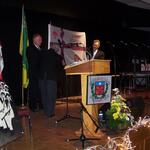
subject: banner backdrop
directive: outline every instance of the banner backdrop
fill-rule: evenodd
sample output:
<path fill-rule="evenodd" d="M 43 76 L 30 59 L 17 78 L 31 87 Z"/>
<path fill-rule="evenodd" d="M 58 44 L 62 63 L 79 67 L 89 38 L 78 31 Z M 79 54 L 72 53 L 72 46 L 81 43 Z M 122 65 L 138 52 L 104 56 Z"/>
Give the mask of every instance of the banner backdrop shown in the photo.
<path fill-rule="evenodd" d="M 63 56 L 64 60 L 64 64 L 66 65 L 73 64 L 75 62 L 82 61 L 86 59 L 85 46 L 86 48 L 86 37 L 85 32 L 78 32 L 69 30 L 54 26 L 50 24 L 48 26 L 48 48 L 52 48 L 56 50 L 57 53 Z"/>

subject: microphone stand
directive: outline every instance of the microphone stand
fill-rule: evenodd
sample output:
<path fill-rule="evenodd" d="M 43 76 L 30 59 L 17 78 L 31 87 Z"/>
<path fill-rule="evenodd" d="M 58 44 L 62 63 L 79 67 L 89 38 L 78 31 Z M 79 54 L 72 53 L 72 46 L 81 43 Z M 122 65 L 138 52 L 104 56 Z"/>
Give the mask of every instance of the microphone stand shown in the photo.
<path fill-rule="evenodd" d="M 57 124 L 62 121 L 69 118 L 75 119 L 79 119 L 79 118 L 72 116 L 69 114 L 69 105 L 68 92 L 68 87 L 67 89 L 68 85 L 68 82 L 67 75 L 65 75 L 65 82 L 66 96 L 66 111 L 64 116 L 58 120 L 57 119 L 55 123 Z M 58 43 L 61 49 L 61 53 L 62 53 L 64 63 L 66 64 L 66 62 L 64 58 L 64 55 L 62 43 L 60 40 L 61 39 L 58 39 Z"/>
<path fill-rule="evenodd" d="M 65 87 L 66 91 L 66 111 L 64 116 L 58 120 L 57 119 L 55 123 L 57 124 L 62 121 L 69 118 L 76 119 L 80 119 L 77 117 L 75 117 L 69 114 L 69 104 L 68 91 L 68 87 L 67 89 L 68 85 L 68 82 L 67 75 L 65 75 L 65 80 L 66 78 L 65 85 L 66 89 Z"/>
<path fill-rule="evenodd" d="M 81 141 L 82 145 L 82 149 L 84 149 L 85 143 L 85 141 L 92 140 L 100 140 L 100 138 L 87 138 L 84 133 L 84 128 L 83 124 L 84 124 L 83 116 L 83 112 L 85 112 L 90 118 L 93 122 L 96 127 L 97 127 L 95 131 L 96 133 L 99 128 L 100 128 L 89 113 L 82 103 L 81 101 L 80 105 L 81 103 L 81 108 L 80 112 L 81 118 L 81 133 L 79 138 L 70 139 L 66 139 L 67 142 L 72 141 L 77 141 L 77 140 Z"/>
<path fill-rule="evenodd" d="M 89 60 L 88 58 L 89 61 L 92 57 L 91 53 L 87 50 L 90 50 L 90 48 L 86 48 L 86 54 L 90 55 L 89 56 Z"/>
<path fill-rule="evenodd" d="M 66 88 L 66 111 L 65 115 L 60 119 L 55 121 L 57 122 L 55 122 L 56 124 L 66 119 L 70 118 L 74 119 L 78 119 L 80 118 L 69 115 L 69 109 L 68 102 L 69 104 L 68 93 L 68 88 L 67 88 L 69 84 L 68 83 L 67 75 L 65 76 L 66 78 L 66 86 L 65 84 Z M 91 57 L 93 56 L 90 54 L 91 53 L 86 50 L 86 53 Z M 61 46 L 61 43 L 59 39 L 58 38 L 58 42 Z M 82 42 L 81 44 L 83 45 Z"/>

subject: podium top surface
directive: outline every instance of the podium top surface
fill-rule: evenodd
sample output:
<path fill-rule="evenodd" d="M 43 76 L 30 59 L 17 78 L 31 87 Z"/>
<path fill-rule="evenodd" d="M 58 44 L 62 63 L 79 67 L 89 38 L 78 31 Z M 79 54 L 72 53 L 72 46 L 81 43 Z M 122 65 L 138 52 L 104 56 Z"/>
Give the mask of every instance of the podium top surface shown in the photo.
<path fill-rule="evenodd" d="M 86 60 L 72 63 L 73 64 L 67 65 L 66 64 L 65 69 L 72 68 L 70 67 L 75 67 L 86 63 L 93 62 L 110 62 L 112 60 L 104 60 L 100 59 L 102 60 L 98 59 L 94 59 L 90 60 Z"/>
<path fill-rule="evenodd" d="M 72 75 L 87 74 L 99 74 L 110 73 L 110 61 L 112 60 L 104 60 L 95 59 L 91 60 L 85 61 L 76 62 L 72 64 L 65 67 L 66 74 L 68 75 Z"/>

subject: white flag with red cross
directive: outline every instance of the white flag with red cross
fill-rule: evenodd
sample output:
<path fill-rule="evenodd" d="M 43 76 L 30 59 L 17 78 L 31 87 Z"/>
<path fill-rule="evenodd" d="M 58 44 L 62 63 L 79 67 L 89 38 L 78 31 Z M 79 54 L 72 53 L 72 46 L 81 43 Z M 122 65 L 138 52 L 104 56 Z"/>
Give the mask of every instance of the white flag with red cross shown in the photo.
<path fill-rule="evenodd" d="M 2 46 L 0 42 L 0 80 L 4 79 L 3 78 L 2 76 L 2 72 L 4 67 L 4 63 L 2 53 Z"/>

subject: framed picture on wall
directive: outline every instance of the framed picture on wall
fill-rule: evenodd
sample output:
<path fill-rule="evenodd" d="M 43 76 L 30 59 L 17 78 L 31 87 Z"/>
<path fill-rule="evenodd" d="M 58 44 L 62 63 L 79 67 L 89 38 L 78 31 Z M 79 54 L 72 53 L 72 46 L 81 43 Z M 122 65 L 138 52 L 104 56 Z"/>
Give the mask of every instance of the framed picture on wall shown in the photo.
<path fill-rule="evenodd" d="M 110 102 L 111 96 L 111 90 L 112 76 L 110 75 L 91 75 L 87 76 L 87 104 L 95 104 L 106 103 Z"/>

